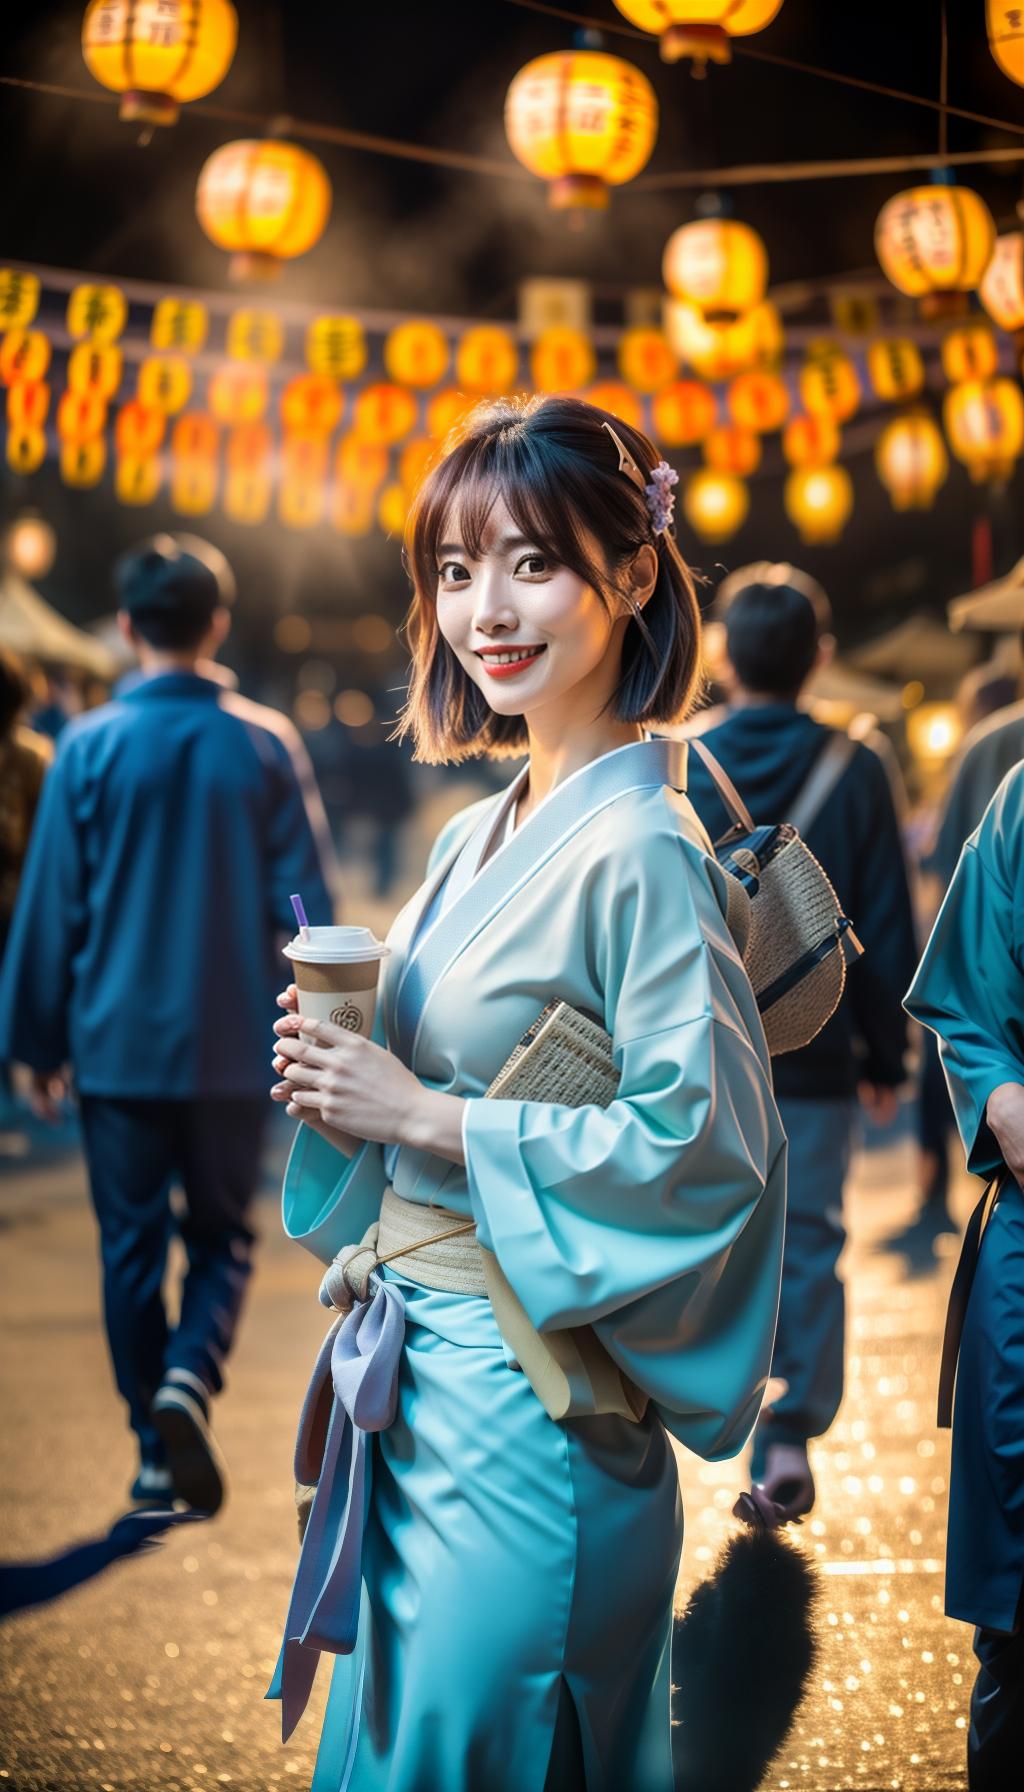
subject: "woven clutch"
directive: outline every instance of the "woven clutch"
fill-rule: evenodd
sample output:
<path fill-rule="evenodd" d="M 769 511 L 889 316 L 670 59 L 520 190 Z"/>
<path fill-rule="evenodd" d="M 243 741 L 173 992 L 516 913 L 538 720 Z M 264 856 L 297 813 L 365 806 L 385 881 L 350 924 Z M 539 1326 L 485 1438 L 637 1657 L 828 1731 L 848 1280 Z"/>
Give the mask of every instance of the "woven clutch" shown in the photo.
<path fill-rule="evenodd" d="M 607 1107 L 616 1097 L 620 1078 L 612 1058 L 612 1038 L 600 1024 L 562 1000 L 554 1000 L 547 1005 L 520 1040 L 485 1093 L 487 1097 L 515 1100 L 534 1100 L 571 1106 L 591 1104 Z"/>

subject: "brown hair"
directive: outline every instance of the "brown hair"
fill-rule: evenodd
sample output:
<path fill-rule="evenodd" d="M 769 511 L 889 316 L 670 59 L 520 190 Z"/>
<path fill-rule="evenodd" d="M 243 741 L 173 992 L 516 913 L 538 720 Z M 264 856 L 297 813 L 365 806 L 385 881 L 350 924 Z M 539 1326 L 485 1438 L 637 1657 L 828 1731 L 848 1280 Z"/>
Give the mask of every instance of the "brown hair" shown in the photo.
<path fill-rule="evenodd" d="M 592 586 L 606 606 L 618 594 L 616 579 L 644 543 L 659 544 L 643 494 L 619 469 L 619 455 L 603 424 L 612 424 L 646 479 L 660 457 L 649 438 L 595 406 L 566 396 L 482 404 L 468 417 L 418 495 L 406 530 L 405 562 L 415 590 L 405 622 L 413 665 L 408 697 L 393 739 L 413 735 L 415 760 L 427 763 L 457 762 L 482 754 L 496 759 L 523 754 L 529 741 L 525 718 L 495 714 L 440 632 L 436 612 L 437 548 L 456 504 L 462 541 L 471 557 L 480 558 L 489 513 L 500 494 L 520 530 L 557 564 L 570 569 Z M 608 707 L 616 720 L 659 726 L 678 720 L 691 706 L 699 672 L 700 615 L 693 581 L 683 562 L 661 547 L 656 585 L 643 613 L 650 641 L 633 620 L 623 638 L 621 677 Z M 590 534 L 600 543 L 605 562 L 597 561 L 586 538 Z"/>

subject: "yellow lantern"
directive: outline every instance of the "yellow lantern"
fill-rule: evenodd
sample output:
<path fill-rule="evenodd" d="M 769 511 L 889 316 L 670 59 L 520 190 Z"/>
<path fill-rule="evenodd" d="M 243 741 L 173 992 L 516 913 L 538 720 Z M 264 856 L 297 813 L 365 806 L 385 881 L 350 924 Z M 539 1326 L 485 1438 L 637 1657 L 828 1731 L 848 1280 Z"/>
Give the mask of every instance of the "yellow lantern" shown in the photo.
<path fill-rule="evenodd" d="M 812 467 L 825 465 L 835 460 L 840 452 L 841 438 L 839 428 L 828 416 L 799 414 L 790 419 L 783 433 L 782 444 L 784 457 L 792 467 Z"/>
<path fill-rule="evenodd" d="M 704 443 L 704 455 L 706 463 L 712 470 L 744 477 L 756 471 L 761 459 L 761 446 L 758 436 L 753 432 L 734 424 L 719 426 L 709 434 Z"/>
<path fill-rule="evenodd" d="M 389 446 L 401 441 L 415 427 L 418 411 L 416 399 L 404 388 L 384 383 L 377 383 L 364 388 L 355 399 L 352 431 L 370 444 Z"/>
<path fill-rule="evenodd" d="M 997 325 L 1006 332 L 1015 333 L 1024 329 L 1024 231 L 1018 230 L 998 238 L 993 255 L 980 284 L 979 295 L 986 310 Z"/>
<path fill-rule="evenodd" d="M 717 402 L 708 387 L 692 380 L 679 380 L 662 389 L 652 399 L 652 425 L 657 440 L 670 447 L 691 447 L 704 440 L 714 426 L 717 415 Z"/>
<path fill-rule="evenodd" d="M 118 287 L 86 284 L 77 286 L 70 292 L 66 314 L 68 333 L 74 338 L 90 338 L 93 343 L 110 344 L 123 332 L 129 310 L 123 294 Z"/>
<path fill-rule="evenodd" d="M 446 388 L 434 396 L 428 403 L 426 411 L 426 428 L 429 435 L 436 440 L 443 440 L 450 432 L 458 427 L 477 405 L 479 399 L 474 395 L 466 395 L 453 388 Z"/>
<path fill-rule="evenodd" d="M 211 463 L 216 460 L 219 447 L 220 432 L 214 419 L 202 412 L 189 412 L 181 415 L 176 422 L 171 439 L 171 451 L 174 458 L 180 462 Z"/>
<path fill-rule="evenodd" d="M 635 25 L 659 37 L 661 59 L 670 64 L 684 58 L 692 58 L 694 75 L 704 75 L 708 60 L 727 65 L 731 60 L 731 38 L 758 33 L 774 20 L 784 0 L 614 0 L 618 10 Z"/>
<path fill-rule="evenodd" d="M 344 536 L 359 537 L 368 534 L 373 524 L 375 511 L 374 498 L 374 488 L 349 484 L 339 480 L 335 485 L 331 498 L 330 519 L 333 527 Z"/>
<path fill-rule="evenodd" d="M 273 311 L 241 310 L 231 314 L 226 333 L 226 348 L 230 358 L 247 362 L 259 362 L 270 365 L 280 359 L 284 343 L 284 330 L 280 319 Z"/>
<path fill-rule="evenodd" d="M 1024 11 L 1020 4 L 1008 4 L 1006 0 L 986 0 L 986 19 L 989 44 L 994 59 L 1004 74 L 1017 84 L 1024 87 Z"/>
<path fill-rule="evenodd" d="M 639 430 L 643 430 L 643 409 L 640 400 L 627 386 L 615 381 L 606 381 L 592 387 L 585 393 L 586 401 L 598 408 L 608 412 L 618 419 Z"/>
<path fill-rule="evenodd" d="M 79 442 L 92 440 L 102 434 L 107 422 L 107 404 L 102 395 L 92 391 L 77 392 L 69 388 L 63 394 L 57 407 L 56 424 L 59 437 L 65 441 Z"/>
<path fill-rule="evenodd" d="M 381 528 L 387 535 L 401 535 L 404 531 L 410 508 L 408 495 L 402 485 L 396 482 L 386 486 L 380 495 L 377 509 L 378 521 Z"/>
<path fill-rule="evenodd" d="M 998 351 L 994 333 L 987 322 L 976 320 L 949 330 L 943 339 L 941 346 L 942 367 L 947 379 L 953 384 L 966 380 L 984 380 L 992 377 L 998 369 Z"/>
<path fill-rule="evenodd" d="M 530 355 L 531 383 L 538 393 L 568 393 L 578 391 L 593 378 L 595 367 L 594 350 L 589 338 L 581 331 L 568 326 L 553 326 L 541 332 L 533 345 Z"/>
<path fill-rule="evenodd" d="M 233 253 L 229 273 L 235 279 L 276 277 L 283 261 L 301 255 L 314 246 L 323 233 L 331 208 L 331 185 L 322 164 L 307 151 L 283 140 L 242 140 L 223 145 L 210 156 L 200 172 L 196 193 L 197 216 L 204 231 L 213 243 Z"/>
<path fill-rule="evenodd" d="M 998 378 L 986 381 L 967 381 L 951 387 L 946 396 L 943 415 L 946 433 L 954 454 L 965 464 L 976 482 L 1006 478 L 1024 447 L 1024 397 L 1016 382 L 1008 378 Z"/>
<path fill-rule="evenodd" d="M 67 381 L 69 389 L 79 392 L 93 392 L 105 401 L 110 399 L 117 391 L 121 381 L 123 364 L 121 349 L 111 345 L 97 345 L 88 341 L 79 344 L 69 355 L 67 369 Z"/>
<path fill-rule="evenodd" d="M 800 372 L 799 381 L 801 399 L 806 410 L 812 415 L 823 415 L 838 423 L 849 420 L 858 410 L 861 395 L 860 384 L 853 362 L 844 351 L 827 342 L 812 347 Z"/>
<path fill-rule="evenodd" d="M 668 240 L 663 257 L 663 279 L 672 296 L 695 304 L 708 322 L 732 322 L 762 302 L 768 282 L 768 258 L 762 239 L 746 224 L 727 218 L 706 218 L 679 227 Z"/>
<path fill-rule="evenodd" d="M 458 384 L 463 390 L 484 396 L 497 396 L 508 392 L 516 383 L 518 371 L 518 348 L 508 331 L 497 326 L 479 325 L 468 330 L 460 339 L 456 352 L 455 375 Z"/>
<path fill-rule="evenodd" d="M 155 349 L 163 351 L 176 351 L 183 354 L 195 354 L 204 346 L 208 330 L 208 313 L 205 306 L 198 301 L 163 298 L 154 308 L 150 328 L 150 342 Z"/>
<path fill-rule="evenodd" d="M 191 393 L 192 375 L 188 361 L 179 355 L 147 357 L 140 365 L 137 378 L 136 394 L 140 401 L 149 408 L 161 410 L 165 415 L 175 415 L 185 406 Z"/>
<path fill-rule="evenodd" d="M 688 301 L 669 299 L 664 303 L 664 324 L 670 345 L 682 361 L 691 366 L 704 378 L 716 381 L 753 369 L 774 369 L 778 364 L 784 345 L 784 334 L 780 317 L 774 305 L 766 301 L 732 323 L 710 323 L 697 306 Z"/>
<path fill-rule="evenodd" d="M 619 342 L 617 352 L 618 369 L 625 382 L 642 393 L 653 393 L 674 379 L 677 369 L 676 360 L 662 331 L 649 327 L 635 327 L 626 331 Z"/>
<path fill-rule="evenodd" d="M 281 419 L 285 430 L 292 433 L 325 438 L 331 434 L 341 419 L 344 399 L 335 382 L 326 375 L 307 374 L 295 377 L 285 386 L 280 402 Z"/>
<path fill-rule="evenodd" d="M 977 288 L 991 257 L 995 242 L 995 225 L 985 202 L 969 188 L 939 183 L 900 192 L 889 200 L 879 213 L 875 228 L 875 248 L 882 270 L 896 289 L 910 297 L 934 299 L 935 295 L 967 293 Z"/>
<path fill-rule="evenodd" d="M 43 378 L 49 367 L 52 351 L 49 339 L 40 331 L 20 329 L 8 330 L 0 344 L 0 381 L 8 386 L 18 381 L 34 382 Z"/>
<path fill-rule="evenodd" d="M 234 361 L 223 364 L 210 378 L 207 389 L 207 403 L 214 418 L 225 425 L 234 426 L 256 421 L 264 415 L 268 401 L 268 384 L 266 371 L 263 366 Z"/>
<path fill-rule="evenodd" d="M 312 527 L 322 522 L 325 506 L 325 493 L 322 480 L 308 479 L 295 476 L 282 478 L 278 493 L 278 517 L 285 526 L 294 529 L 303 529 Z"/>
<path fill-rule="evenodd" d="M 384 365 L 389 378 L 396 382 L 416 388 L 435 387 L 445 375 L 450 359 L 449 343 L 443 331 L 430 321 L 410 320 L 392 330 L 385 339 L 383 350 Z"/>
<path fill-rule="evenodd" d="M 887 402 L 903 401 L 918 394 L 924 386 L 924 365 L 919 349 L 912 340 L 903 338 L 885 338 L 872 341 L 866 351 L 867 370 L 872 387 L 877 396 Z"/>
<path fill-rule="evenodd" d="M 619 58 L 600 51 L 574 50 L 543 55 L 525 66 L 512 81 L 505 103 L 505 126 L 510 148 L 529 171 L 550 182 L 550 203 L 555 210 L 571 207 L 602 208 L 608 204 L 608 188 L 631 180 L 646 166 L 657 135 L 658 107 L 654 90 L 641 71 Z"/>
<path fill-rule="evenodd" d="M 411 498 L 415 495 L 438 457 L 438 443 L 428 437 L 417 437 L 406 444 L 399 458 L 399 481 Z"/>
<path fill-rule="evenodd" d="M 373 492 L 382 484 L 387 476 L 389 457 L 387 445 L 372 443 L 354 434 L 347 434 L 338 441 L 335 457 L 335 473 L 337 483 L 357 490 Z"/>
<path fill-rule="evenodd" d="M 136 398 L 121 406 L 115 422 L 115 444 L 118 455 L 130 459 L 146 459 L 156 454 L 162 444 L 166 428 L 166 418 L 162 412 L 144 407 Z"/>
<path fill-rule="evenodd" d="M 7 432 L 6 447 L 7 461 L 12 470 L 22 475 L 36 471 L 46 457 L 46 432 L 39 428 L 16 428 L 10 425 Z"/>
<path fill-rule="evenodd" d="M 185 459 L 172 462 L 171 493 L 171 506 L 182 515 L 205 515 L 212 509 L 218 490 L 218 472 L 215 462 L 201 460 Z"/>
<path fill-rule="evenodd" d="M 948 476 L 948 458 L 941 432 L 932 417 L 925 411 L 914 410 L 894 419 L 886 425 L 876 444 L 875 459 L 879 479 L 889 492 L 894 510 L 931 509 L 936 493 Z"/>
<path fill-rule="evenodd" d="M 7 403 L 7 418 L 10 425 L 16 429 L 39 428 L 44 427 L 49 408 L 51 393 L 50 387 L 46 382 L 38 381 L 33 382 L 17 381 L 8 388 Z"/>
<path fill-rule="evenodd" d="M 749 491 L 744 482 L 733 475 L 706 469 L 697 472 L 687 481 L 683 495 L 683 509 L 686 519 L 702 540 L 715 543 L 728 539 L 742 526 L 749 509 Z"/>
<path fill-rule="evenodd" d="M 237 39 L 237 15 L 229 0 L 90 0 L 82 25 L 83 57 L 92 74 L 105 87 L 121 94 L 120 115 L 125 120 L 141 119 L 152 124 L 172 125 L 178 117 L 180 105 L 206 96 L 220 84 L 232 63 Z"/>
<path fill-rule="evenodd" d="M 106 461 L 106 445 L 101 436 L 88 441 L 62 441 L 60 452 L 60 469 L 63 482 L 70 487 L 86 489 L 94 487 L 102 476 Z"/>
<path fill-rule="evenodd" d="M 907 743 L 914 758 L 919 761 L 923 769 L 934 771 L 950 758 L 960 743 L 964 730 L 963 718 L 953 703 L 919 703 L 906 718 Z"/>
<path fill-rule="evenodd" d="M 852 511 L 853 505 L 853 486 L 848 472 L 840 465 L 798 468 L 788 476 L 784 490 L 784 504 L 790 519 L 797 525 L 803 541 L 808 544 L 827 544 L 838 539 Z"/>
<path fill-rule="evenodd" d="M 308 327 L 306 337 L 306 362 L 311 372 L 329 375 L 336 380 L 347 381 L 358 377 L 367 365 L 368 353 L 364 329 L 359 320 L 351 317 L 327 315 L 317 318 Z"/>
<path fill-rule="evenodd" d="M 0 270 L 0 330 L 25 329 L 36 319 L 40 297 L 40 281 L 36 275 L 8 268 Z"/>
<path fill-rule="evenodd" d="M 788 390 L 783 379 L 774 373 L 754 371 L 737 376 L 730 384 L 727 394 L 727 405 L 733 421 L 742 428 L 761 434 L 768 433 L 781 429 L 789 414 L 790 402 Z"/>
<path fill-rule="evenodd" d="M 269 427 L 263 421 L 238 425 L 232 429 L 227 439 L 225 453 L 226 463 L 230 474 L 265 475 L 269 476 L 273 443 Z"/>
<path fill-rule="evenodd" d="M 161 480 L 160 461 L 155 457 L 148 460 L 121 458 L 117 460 L 115 470 L 115 492 L 119 501 L 127 505 L 145 505 L 151 503 L 159 491 Z"/>
<path fill-rule="evenodd" d="M 225 483 L 222 501 L 225 514 L 234 522 L 248 526 L 256 525 L 264 521 L 268 513 L 272 489 L 271 478 L 266 472 L 229 469 Z"/>

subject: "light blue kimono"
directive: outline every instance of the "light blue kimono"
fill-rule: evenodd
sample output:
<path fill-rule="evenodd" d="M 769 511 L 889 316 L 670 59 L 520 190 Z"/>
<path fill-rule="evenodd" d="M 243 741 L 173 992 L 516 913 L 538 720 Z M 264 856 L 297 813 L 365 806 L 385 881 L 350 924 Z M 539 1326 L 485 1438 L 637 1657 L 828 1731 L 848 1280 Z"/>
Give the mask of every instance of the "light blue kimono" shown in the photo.
<path fill-rule="evenodd" d="M 528 774 L 453 818 L 434 845 L 425 882 L 392 925 L 375 1032 L 430 1087 L 464 1097 L 465 1168 L 410 1147 L 387 1153 L 396 1192 L 470 1216 L 539 1330 L 591 1323 L 616 1364 L 652 1398 L 642 1422 L 606 1415 L 554 1423 L 505 1349 L 487 1300 L 427 1290 L 386 1269 L 386 1284 L 405 1298 L 405 1330 L 394 1422 L 372 1440 L 372 1479 L 362 1556 L 364 1597 L 355 1650 L 337 1658 L 314 1782 L 315 1792 L 535 1792 L 549 1784 L 595 1792 L 670 1792 L 670 1617 L 682 1535 L 677 1478 L 666 1430 L 708 1459 L 736 1454 L 756 1419 L 770 1365 L 782 1253 L 785 1142 L 771 1090 L 769 1060 L 753 994 L 725 919 L 724 881 L 685 794 L 685 743 L 646 740 L 604 755 L 563 782 L 477 870 L 492 829 L 497 836 Z M 621 1089 L 608 1109 L 480 1098 L 521 1035 L 556 995 L 599 1018 L 612 1035 Z M 375 1219 L 386 1173 L 384 1148 L 368 1142 L 347 1165 L 317 1134 L 300 1127 L 285 1177 L 285 1226 L 324 1262 Z M 578 1781 L 557 1755 L 568 1700 L 578 1721 L 584 1777 Z M 434 923 L 418 926 L 439 891 Z"/>

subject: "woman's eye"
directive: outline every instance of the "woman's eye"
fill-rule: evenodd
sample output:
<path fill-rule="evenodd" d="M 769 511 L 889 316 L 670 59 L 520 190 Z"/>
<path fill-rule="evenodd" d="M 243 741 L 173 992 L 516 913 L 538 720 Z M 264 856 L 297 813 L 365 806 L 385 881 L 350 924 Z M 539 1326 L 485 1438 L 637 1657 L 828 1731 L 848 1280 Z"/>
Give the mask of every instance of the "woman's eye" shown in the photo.
<path fill-rule="evenodd" d="M 440 566 L 438 576 L 442 582 L 465 582 L 468 578 L 468 571 L 461 563 L 449 561 Z"/>
<path fill-rule="evenodd" d="M 549 571 L 548 560 L 541 553 L 533 553 L 522 557 L 516 567 L 516 573 L 524 572 L 530 576 L 539 576 Z"/>

